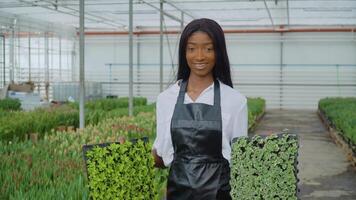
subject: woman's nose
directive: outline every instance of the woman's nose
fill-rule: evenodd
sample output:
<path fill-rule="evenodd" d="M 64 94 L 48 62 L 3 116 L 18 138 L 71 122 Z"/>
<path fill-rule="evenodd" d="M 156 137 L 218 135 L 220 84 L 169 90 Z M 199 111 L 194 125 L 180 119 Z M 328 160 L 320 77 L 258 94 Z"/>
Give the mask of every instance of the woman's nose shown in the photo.
<path fill-rule="evenodd" d="M 205 58 L 205 54 L 203 49 L 198 49 L 196 57 L 196 59 L 199 59 L 200 60 Z"/>

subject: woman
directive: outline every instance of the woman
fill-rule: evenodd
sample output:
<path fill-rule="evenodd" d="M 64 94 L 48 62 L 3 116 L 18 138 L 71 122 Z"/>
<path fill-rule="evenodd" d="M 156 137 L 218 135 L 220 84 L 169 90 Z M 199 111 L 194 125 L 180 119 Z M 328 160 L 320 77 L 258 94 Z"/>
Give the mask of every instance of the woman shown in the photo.
<path fill-rule="evenodd" d="M 179 67 L 177 77 L 177 82 L 159 95 L 156 103 L 157 109 L 157 136 L 153 146 L 153 155 L 157 167 L 170 167 L 167 188 L 167 200 L 195 200 L 199 199 L 210 200 L 218 199 L 223 200 L 231 199 L 229 182 L 230 176 L 229 162 L 231 151 L 231 142 L 233 138 L 247 135 L 247 99 L 237 91 L 233 89 L 230 72 L 230 67 L 223 30 L 215 21 L 208 19 L 197 19 L 187 25 L 181 35 L 179 47 Z"/>

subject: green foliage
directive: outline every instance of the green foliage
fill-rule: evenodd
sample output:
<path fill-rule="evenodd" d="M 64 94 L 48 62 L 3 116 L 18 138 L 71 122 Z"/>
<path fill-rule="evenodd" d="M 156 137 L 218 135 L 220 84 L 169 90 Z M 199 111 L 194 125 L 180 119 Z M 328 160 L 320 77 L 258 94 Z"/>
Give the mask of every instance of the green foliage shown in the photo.
<path fill-rule="evenodd" d="M 266 104 L 264 99 L 260 98 L 248 98 L 247 105 L 248 103 L 248 119 L 249 129 L 251 129 L 255 126 L 257 118 L 257 117 L 263 113 L 265 108 L 265 104 Z"/>
<path fill-rule="evenodd" d="M 0 139 L 4 139 L 9 140 L 16 138 L 15 137 L 23 139 L 25 138 L 26 134 L 34 133 L 38 133 L 42 137 L 46 133 L 57 127 L 62 125 L 67 126 L 78 126 L 79 118 L 78 111 L 72 109 L 67 107 L 60 107 L 62 108 L 57 108 L 43 109 L 43 108 L 28 112 L 24 112 L 20 111 L 14 112 L 4 117 L 0 117 Z"/>
<path fill-rule="evenodd" d="M 1 100 L 0 101 L 0 110 L 9 111 L 16 111 L 21 110 L 21 105 L 20 100 L 16 99 L 6 98 Z"/>
<path fill-rule="evenodd" d="M 21 142 L 10 142 L 6 143 L 0 141 L 0 155 L 1 159 L 0 166 L 0 199 L 37 199 L 41 200 L 54 199 L 87 199 L 88 191 L 85 185 L 85 177 L 82 171 L 82 164 L 78 162 L 81 158 L 81 154 L 73 152 L 65 154 L 61 154 L 52 146 L 45 141 L 40 141 L 34 144 L 29 141 Z"/>
<path fill-rule="evenodd" d="M 3 116 L 0 112 L 0 139 L 4 136 L 11 138 L 13 135 L 21 136 L 25 133 L 39 132 L 43 138 L 34 144 L 28 141 L 20 141 L 16 140 L 9 144 L 10 142 L 0 141 L 0 199 L 87 199 L 89 194 L 88 183 L 83 168 L 82 149 L 82 145 L 112 142 L 117 142 L 120 136 L 124 136 L 128 139 L 133 138 L 149 137 L 151 142 L 155 138 L 156 128 L 154 108 L 155 110 L 155 105 L 148 105 L 144 106 L 135 106 L 134 117 L 127 117 L 128 109 L 124 108 L 105 111 L 99 109 L 93 110 L 87 110 L 86 114 L 87 118 L 87 128 L 76 132 L 68 132 L 52 131 L 55 127 L 61 125 L 78 127 L 78 109 L 62 108 L 40 109 L 35 111 L 27 112 L 7 112 Z M 155 169 L 154 179 L 151 181 L 156 190 L 150 192 L 158 192 L 162 198 L 162 194 L 165 190 L 166 178 L 169 170 L 161 170 Z M 249 102 L 249 113 L 253 110 Z M 46 125 L 37 125 L 38 122 Z M 127 187 L 136 187 L 130 185 Z"/>
<path fill-rule="evenodd" d="M 295 135 L 283 134 L 285 135 L 271 135 L 264 138 L 260 136 L 255 136 L 251 138 L 246 137 L 238 138 L 232 145 L 231 170 L 231 179 L 230 183 L 232 188 L 231 193 L 233 199 L 245 200 L 262 199 L 272 200 L 275 199 L 297 199 L 297 183 L 298 183 L 296 166 L 298 149 L 298 141 Z"/>
<path fill-rule="evenodd" d="M 86 123 L 95 125 L 96 124 L 103 120 L 118 117 L 127 116 L 129 112 L 128 108 L 127 107 L 125 108 L 118 108 L 108 111 L 101 110 L 99 109 L 93 110 L 89 110 L 86 114 Z M 153 104 L 149 105 L 139 106 L 134 106 L 133 113 L 133 115 L 137 115 L 138 113 L 145 112 L 154 112 L 155 108 L 155 105 Z"/>
<path fill-rule="evenodd" d="M 319 110 L 326 115 L 326 116 L 335 128 L 342 134 L 346 141 L 350 143 L 354 151 L 356 152 L 356 98 L 324 98 L 319 101 Z"/>
<path fill-rule="evenodd" d="M 9 115 L 9 113 L 12 113 L 5 110 L 1 109 L 0 110 L 0 118 L 5 117 Z"/>
<path fill-rule="evenodd" d="M 120 135 L 128 138 L 149 136 L 147 137 L 154 138 L 155 130 L 155 113 L 141 113 L 134 117 L 123 117 L 119 118 L 107 119 L 95 125 L 88 125 L 85 129 L 75 132 L 55 132 L 45 135 L 43 139 L 34 144 L 28 141 L 14 141 L 5 143 L 0 141 L 0 186 L 0 199 L 88 199 L 89 192 L 87 187 L 88 182 L 84 173 L 82 153 L 82 145 L 89 144 L 111 142 L 117 142 Z M 154 169 L 154 178 L 150 184 L 157 188 L 156 192 L 160 194 L 160 199 L 165 188 L 166 178 L 169 171 Z M 143 159 L 153 159 L 146 154 L 148 156 Z"/>
<path fill-rule="evenodd" d="M 85 103 L 85 108 L 91 110 L 98 110 L 108 111 L 120 108 L 128 108 L 128 97 L 121 97 L 123 98 L 106 99 L 102 99 L 89 101 Z M 134 106 L 142 106 L 147 105 L 147 99 L 143 97 L 135 97 L 134 96 L 133 101 Z M 70 103 L 70 105 L 74 108 L 79 109 L 79 104 L 77 103 Z"/>
<path fill-rule="evenodd" d="M 69 106 L 47 109 L 38 109 L 34 111 L 26 112 L 4 112 L 0 113 L 0 139 L 12 140 L 14 137 L 25 138 L 26 134 L 33 133 L 38 133 L 42 137 L 43 135 L 60 126 L 68 126 L 79 127 L 79 110 L 70 108 L 77 107 L 71 104 Z M 85 113 L 86 124 L 90 124 L 95 125 L 104 120 L 128 115 L 128 107 L 120 108 L 123 105 L 127 105 L 127 98 L 121 98 L 119 99 L 105 99 L 101 101 L 97 101 L 98 105 L 95 105 L 91 103 L 89 107 L 94 109 L 87 109 Z M 248 98 L 248 103 L 249 129 L 255 124 L 256 117 L 264 111 L 265 101 L 259 98 L 253 99 Z M 142 104 L 146 104 L 147 99 L 139 97 L 135 97 L 136 106 L 134 106 L 134 115 L 143 112 L 154 112 L 155 108 L 155 104 L 139 106 Z M 115 107 L 116 105 L 118 108 L 107 110 Z"/>
<path fill-rule="evenodd" d="M 128 142 L 119 145 L 114 143 L 104 148 L 96 147 L 86 153 L 87 159 L 88 175 L 90 194 L 91 199 L 135 199 L 139 200 L 154 199 L 158 199 L 159 195 L 158 184 L 154 181 L 156 176 L 153 158 L 151 155 L 151 145 L 145 144 L 140 140 L 135 144 Z"/>
<path fill-rule="evenodd" d="M 43 109 L 43 108 L 28 112 L 24 112 L 20 111 L 10 113 L 8 112 L 0 114 L 0 139 L 10 140 L 16 137 L 23 139 L 25 138 L 26 134 L 33 133 L 38 133 L 41 137 L 45 134 L 58 127 L 59 126 L 70 126 L 79 127 L 79 111 L 66 106 L 61 107 L 55 108 Z M 86 112 L 86 124 L 91 124 L 95 125 L 104 120 L 112 118 L 120 117 L 128 115 L 128 108 L 120 108 L 113 110 L 109 111 L 99 110 L 90 110 Z M 134 116 L 141 112 L 146 112 L 150 111 L 153 112 L 155 108 L 154 105 L 148 105 L 144 106 L 140 106 L 134 107 Z"/>

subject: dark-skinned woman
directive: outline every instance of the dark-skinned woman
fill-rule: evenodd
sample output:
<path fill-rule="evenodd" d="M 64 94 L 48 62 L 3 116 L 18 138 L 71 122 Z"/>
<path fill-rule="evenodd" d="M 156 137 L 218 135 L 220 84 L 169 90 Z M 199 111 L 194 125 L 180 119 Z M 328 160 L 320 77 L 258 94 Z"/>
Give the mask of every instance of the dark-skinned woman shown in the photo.
<path fill-rule="evenodd" d="M 247 135 L 248 119 L 246 97 L 233 88 L 231 79 L 230 66 L 226 48 L 224 33 L 219 24 L 212 20 L 206 18 L 194 20 L 187 25 L 181 35 L 179 47 L 179 66 L 176 83 L 172 85 L 158 96 L 156 104 L 157 136 L 153 146 L 153 155 L 157 167 L 170 167 L 167 188 L 167 200 L 230 200 L 230 165 L 231 143 L 234 138 Z"/>

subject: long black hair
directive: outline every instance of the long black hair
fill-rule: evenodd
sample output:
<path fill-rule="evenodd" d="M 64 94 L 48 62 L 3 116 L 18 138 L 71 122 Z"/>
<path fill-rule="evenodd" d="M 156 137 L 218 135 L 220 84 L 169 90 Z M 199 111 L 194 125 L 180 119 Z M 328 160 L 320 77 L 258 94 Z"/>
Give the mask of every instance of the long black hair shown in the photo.
<path fill-rule="evenodd" d="M 181 79 L 186 80 L 189 78 L 190 73 L 190 69 L 187 62 L 186 57 L 186 50 L 187 42 L 190 36 L 194 33 L 198 31 L 204 32 L 208 34 L 211 39 L 212 39 L 215 51 L 216 61 L 215 65 L 213 69 L 213 73 L 214 79 L 218 79 L 225 84 L 233 87 L 231 79 L 230 65 L 227 53 L 224 33 L 222 29 L 218 23 L 213 20 L 205 18 L 197 19 L 190 22 L 185 28 L 182 33 L 180 38 L 179 49 L 179 54 L 178 67 L 177 80 Z"/>

